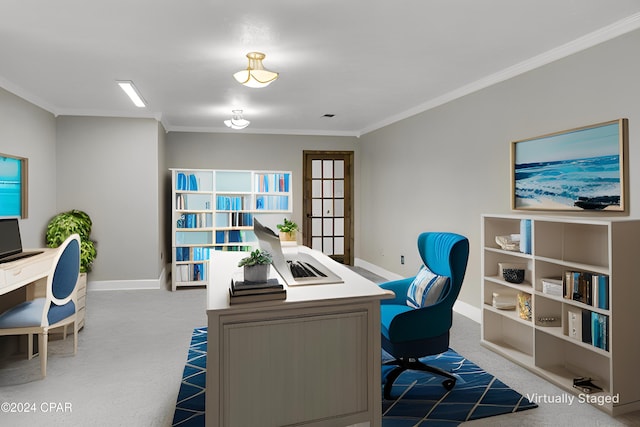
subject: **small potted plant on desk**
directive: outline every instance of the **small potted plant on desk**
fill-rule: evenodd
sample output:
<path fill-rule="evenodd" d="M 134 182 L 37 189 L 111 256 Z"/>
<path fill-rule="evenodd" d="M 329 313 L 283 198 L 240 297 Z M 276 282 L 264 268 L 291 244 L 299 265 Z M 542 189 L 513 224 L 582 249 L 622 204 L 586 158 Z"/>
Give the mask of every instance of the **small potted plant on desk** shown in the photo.
<path fill-rule="evenodd" d="M 276 226 L 278 228 L 280 240 L 286 242 L 295 242 L 297 238 L 296 237 L 296 233 L 299 229 L 296 223 L 286 218 L 285 217 L 283 223 Z"/>
<path fill-rule="evenodd" d="M 244 273 L 244 281 L 254 283 L 262 283 L 266 282 L 269 275 L 270 266 L 272 263 L 272 257 L 269 252 L 258 249 L 256 249 L 248 256 L 240 260 L 237 267 L 243 267 Z"/>

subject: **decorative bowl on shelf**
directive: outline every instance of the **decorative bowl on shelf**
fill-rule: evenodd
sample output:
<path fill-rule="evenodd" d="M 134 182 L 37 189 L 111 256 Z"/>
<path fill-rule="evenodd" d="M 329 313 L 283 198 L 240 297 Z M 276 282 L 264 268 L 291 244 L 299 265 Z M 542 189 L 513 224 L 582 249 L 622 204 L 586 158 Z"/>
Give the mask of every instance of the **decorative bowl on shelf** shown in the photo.
<path fill-rule="evenodd" d="M 503 271 L 503 277 L 505 281 L 512 283 L 519 284 L 524 281 L 524 277 L 525 271 L 524 269 L 510 268 L 504 268 Z"/>
<path fill-rule="evenodd" d="M 527 267 L 527 263 L 521 263 L 499 262 L 498 265 L 498 274 L 501 278 L 510 283 L 519 284 L 523 283 L 525 278 L 525 274 Z"/>

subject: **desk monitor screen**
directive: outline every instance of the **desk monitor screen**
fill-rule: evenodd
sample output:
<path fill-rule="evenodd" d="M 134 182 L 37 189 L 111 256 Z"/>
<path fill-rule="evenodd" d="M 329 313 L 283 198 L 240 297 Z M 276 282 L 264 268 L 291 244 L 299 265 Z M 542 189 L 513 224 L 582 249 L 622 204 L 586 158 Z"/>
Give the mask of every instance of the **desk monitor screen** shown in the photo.
<path fill-rule="evenodd" d="M 43 251 L 23 252 L 20 232 L 18 220 L 17 218 L 9 218 L 7 219 L 0 219 L 0 262 L 7 262 L 41 253 Z"/>
<path fill-rule="evenodd" d="M 273 266 L 283 279 L 289 286 L 304 285 L 343 283 L 343 280 L 324 265 L 307 253 L 283 254 L 279 238 L 272 230 L 262 225 L 258 220 L 254 218 L 254 231 L 259 241 L 260 248 L 271 253 L 273 260 Z"/>
<path fill-rule="evenodd" d="M 9 219 L 0 219 L 0 259 L 4 257 L 19 253 L 22 251 L 22 245 L 18 222 L 17 218 L 11 218 Z"/>

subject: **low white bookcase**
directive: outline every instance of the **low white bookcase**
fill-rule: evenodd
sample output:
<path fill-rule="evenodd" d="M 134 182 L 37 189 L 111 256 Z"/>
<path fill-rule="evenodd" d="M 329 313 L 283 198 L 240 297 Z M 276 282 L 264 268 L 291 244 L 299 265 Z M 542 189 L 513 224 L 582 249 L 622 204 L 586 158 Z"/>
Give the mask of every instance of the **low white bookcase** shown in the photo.
<path fill-rule="evenodd" d="M 483 215 L 481 251 L 482 283 L 482 316 L 481 341 L 484 346 L 537 374 L 613 416 L 640 409 L 640 387 L 637 382 L 640 351 L 637 328 L 640 309 L 640 295 L 638 247 L 640 243 L 640 220 L 597 217 L 551 217 L 532 215 Z M 531 253 L 503 249 L 496 241 L 496 236 L 519 235 L 523 219 L 530 221 L 530 236 L 520 236 L 531 241 Z M 520 284 L 505 281 L 499 270 L 499 262 L 525 265 L 524 281 Z M 589 378 L 603 390 L 589 395 L 574 387 L 574 378 Z M 494 295 L 518 295 L 514 309 L 504 309 L 494 306 Z M 548 279 L 563 280 L 563 295 L 549 291 Z M 517 301 L 529 301 L 530 317 L 521 314 Z M 573 288 L 566 289 L 572 273 L 577 278 Z M 598 286 L 604 286 L 598 294 Z"/>

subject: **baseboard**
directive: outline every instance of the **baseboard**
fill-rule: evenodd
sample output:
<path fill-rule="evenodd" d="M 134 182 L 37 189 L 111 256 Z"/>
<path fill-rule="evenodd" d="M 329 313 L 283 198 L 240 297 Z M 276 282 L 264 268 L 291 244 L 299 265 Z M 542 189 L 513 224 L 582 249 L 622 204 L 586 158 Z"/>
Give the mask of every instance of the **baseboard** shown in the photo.
<path fill-rule="evenodd" d="M 87 291 L 102 291 L 135 290 L 151 290 L 166 289 L 166 270 L 164 267 L 158 279 L 126 280 L 116 280 L 96 281 L 88 280 L 87 287 Z M 90 279 L 90 275 L 87 277 Z"/>
<path fill-rule="evenodd" d="M 354 261 L 354 265 L 365 269 L 373 273 L 386 278 L 389 280 L 396 280 L 401 279 L 404 277 L 361 259 L 355 257 Z M 473 305 L 457 300 L 453 308 L 454 311 L 478 323 L 481 323 L 481 310 Z"/>
<path fill-rule="evenodd" d="M 368 262 L 358 258 L 354 258 L 354 264 L 356 267 L 360 267 L 365 269 L 375 274 L 385 278 L 389 280 L 398 280 L 404 278 L 397 274 L 387 270 L 374 264 Z"/>
<path fill-rule="evenodd" d="M 458 313 L 480 324 L 481 322 L 481 309 L 458 299 L 454 304 L 453 310 Z"/>

